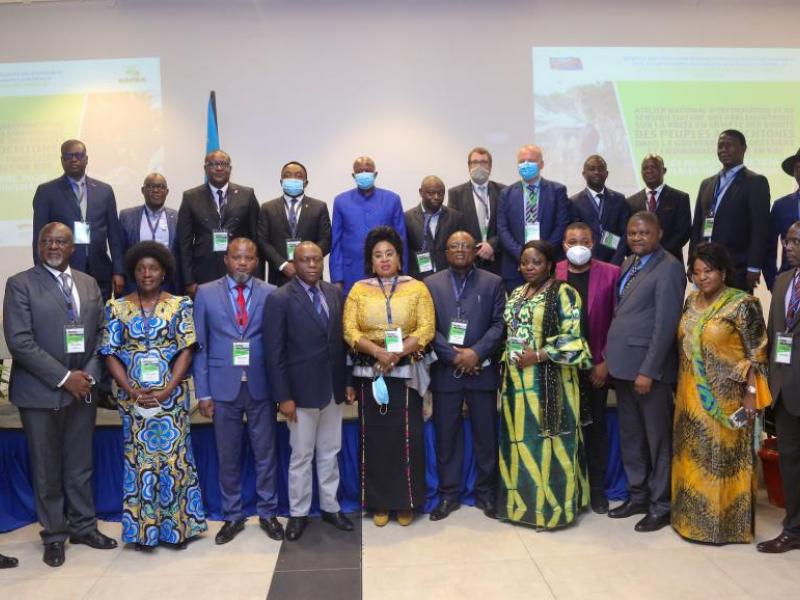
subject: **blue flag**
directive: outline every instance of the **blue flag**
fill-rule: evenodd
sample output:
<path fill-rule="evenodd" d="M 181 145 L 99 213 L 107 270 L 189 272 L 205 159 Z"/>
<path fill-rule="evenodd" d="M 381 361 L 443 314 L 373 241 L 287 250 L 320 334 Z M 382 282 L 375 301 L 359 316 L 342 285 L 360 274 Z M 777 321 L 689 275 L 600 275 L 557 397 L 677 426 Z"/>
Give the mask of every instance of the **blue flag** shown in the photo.
<path fill-rule="evenodd" d="M 216 102 L 215 92 L 211 91 L 209 97 L 207 119 L 207 130 L 206 153 L 207 154 L 220 148 Z"/>

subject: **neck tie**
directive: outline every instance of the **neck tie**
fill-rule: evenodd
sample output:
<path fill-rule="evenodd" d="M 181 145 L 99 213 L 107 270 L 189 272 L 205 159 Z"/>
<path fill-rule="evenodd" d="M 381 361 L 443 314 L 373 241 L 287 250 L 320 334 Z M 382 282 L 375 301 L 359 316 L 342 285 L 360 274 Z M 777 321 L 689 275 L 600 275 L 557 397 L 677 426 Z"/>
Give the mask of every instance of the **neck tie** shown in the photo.
<path fill-rule="evenodd" d="M 656 194 L 655 190 L 650 190 L 649 192 L 648 207 L 648 211 L 652 212 L 656 212 L 657 204 L 656 198 Z"/>
<path fill-rule="evenodd" d="M 321 300 L 320 291 L 317 287 L 318 286 L 314 286 L 309 288 L 312 298 L 313 305 L 315 310 L 322 320 L 327 327 L 328 320 L 328 316 L 322 304 Z"/>
<path fill-rule="evenodd" d="M 786 314 L 786 330 L 792 329 L 797 323 L 800 318 L 800 277 L 797 271 L 792 280 L 792 288 L 789 303 Z"/>
<path fill-rule="evenodd" d="M 86 193 L 83 181 L 76 181 L 74 190 L 77 202 L 83 219 L 85 220 L 86 210 Z"/>
<path fill-rule="evenodd" d="M 526 205 L 525 218 L 525 222 L 529 224 L 535 223 L 538 219 L 538 204 L 539 194 L 538 187 L 534 185 L 528 185 L 527 188 L 529 192 L 528 197 L 528 202 Z"/>
<path fill-rule="evenodd" d="M 637 256 L 634 260 L 633 264 L 630 270 L 628 278 L 625 283 L 620 293 L 620 297 L 627 291 L 630 285 L 639 273 L 641 269 L 641 259 Z"/>
<path fill-rule="evenodd" d="M 221 218 L 223 217 L 225 202 L 224 194 L 223 190 L 219 189 L 217 191 L 218 199 L 219 213 Z"/>
<path fill-rule="evenodd" d="M 238 325 L 242 328 L 246 327 L 248 320 L 247 307 L 244 294 L 245 284 L 238 284 L 237 287 L 237 299 L 236 299 L 238 308 L 237 313 L 237 319 Z"/>
<path fill-rule="evenodd" d="M 77 312 L 72 292 L 73 292 L 73 285 L 72 278 L 66 272 L 62 272 L 59 277 L 59 281 L 62 293 L 64 296 L 67 308 L 69 318 L 73 322 L 77 320 Z"/>
<path fill-rule="evenodd" d="M 288 218 L 292 237 L 296 237 L 297 221 L 297 212 L 296 208 L 297 202 L 297 198 L 291 198 Z"/>
<path fill-rule="evenodd" d="M 434 243 L 434 237 L 432 233 L 430 228 L 431 222 L 433 215 L 428 212 L 424 212 L 423 236 L 423 240 L 422 251 L 429 251 L 433 249 Z"/>
<path fill-rule="evenodd" d="M 489 217 L 489 207 L 487 197 L 487 188 L 484 186 L 475 186 L 474 188 L 476 196 L 481 204 L 482 212 L 480 216 L 480 225 L 482 231 L 488 227 Z"/>
<path fill-rule="evenodd" d="M 598 215 L 602 215 L 603 204 L 604 198 L 604 193 L 600 193 L 596 195 L 595 203 L 595 207 L 597 211 Z"/>

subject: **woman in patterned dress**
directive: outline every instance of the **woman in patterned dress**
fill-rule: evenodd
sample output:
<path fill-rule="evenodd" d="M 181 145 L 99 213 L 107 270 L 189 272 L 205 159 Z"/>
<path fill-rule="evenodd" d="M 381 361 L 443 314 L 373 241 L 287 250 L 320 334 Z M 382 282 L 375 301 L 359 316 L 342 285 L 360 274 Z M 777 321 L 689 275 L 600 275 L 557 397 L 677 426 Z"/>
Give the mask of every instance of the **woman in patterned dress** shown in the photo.
<path fill-rule="evenodd" d="M 508 300 L 504 314 L 509 338 L 504 358 L 505 372 L 502 385 L 502 401 L 499 443 L 499 465 L 501 478 L 498 497 L 498 518 L 543 529 L 551 529 L 569 525 L 589 502 L 589 491 L 580 415 L 579 368 L 591 367 L 591 356 L 586 340 L 581 337 L 581 301 L 578 292 L 569 285 L 554 278 L 555 248 L 546 242 L 536 240 L 525 244 L 520 259 L 520 270 L 526 283 L 514 290 Z"/>
<path fill-rule="evenodd" d="M 768 357 L 766 327 L 759 302 L 755 297 L 732 287 L 732 269 L 729 256 L 724 247 L 715 243 L 705 243 L 697 246 L 689 262 L 692 281 L 699 289 L 687 298 L 678 332 L 680 358 L 674 422 L 671 519 L 673 528 L 685 539 L 713 544 L 748 543 L 754 538 L 756 481 L 753 420 L 756 412 L 772 403 L 766 375 Z M 741 408 L 745 418 L 738 425 L 731 422 L 731 415 Z"/>
<path fill-rule="evenodd" d="M 190 438 L 189 396 L 186 376 L 191 364 L 195 337 L 191 299 L 175 296 L 160 290 L 165 278 L 171 278 L 175 267 L 174 260 L 168 249 L 159 243 L 147 241 L 133 246 L 125 255 L 127 273 L 136 281 L 137 290 L 122 299 L 108 301 L 105 308 L 105 327 L 100 354 L 105 356 L 108 369 L 118 386 L 118 402 L 123 428 L 124 458 L 122 536 L 123 542 L 135 544 L 137 550 L 150 551 L 162 541 L 184 550 L 188 540 L 207 529 L 201 494 Z"/>

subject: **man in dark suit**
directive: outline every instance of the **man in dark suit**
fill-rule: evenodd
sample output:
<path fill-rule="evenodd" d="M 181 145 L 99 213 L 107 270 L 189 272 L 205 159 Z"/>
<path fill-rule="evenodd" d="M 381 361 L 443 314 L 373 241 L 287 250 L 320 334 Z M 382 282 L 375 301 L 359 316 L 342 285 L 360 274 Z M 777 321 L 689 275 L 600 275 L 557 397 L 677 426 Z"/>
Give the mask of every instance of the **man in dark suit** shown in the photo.
<path fill-rule="evenodd" d="M 98 531 L 92 492 L 92 442 L 96 411 L 92 388 L 100 376 L 100 363 L 97 353 L 103 322 L 101 293 L 95 280 L 82 272 L 70 268 L 70 258 L 75 248 L 71 230 L 65 224 L 47 223 L 39 231 L 39 264 L 8 279 L 4 297 L 3 322 L 5 337 L 12 359 L 9 392 L 10 402 L 18 407 L 30 454 L 37 515 L 43 529 L 40 534 L 44 543 L 44 562 L 54 568 L 64 563 L 64 544 L 68 536 L 71 544 L 85 544 L 98 549 L 116 548 L 116 542 Z"/>
<path fill-rule="evenodd" d="M 283 166 L 281 170 L 281 184 L 284 195 L 264 203 L 260 209 L 258 223 L 258 241 L 262 256 L 269 263 L 268 282 L 279 287 L 293 278 L 296 270 L 293 260 L 294 249 L 302 241 L 312 241 L 320 247 L 324 256 L 330 252 L 331 240 L 331 223 L 327 203 L 305 195 L 308 179 L 306 167 L 299 162 L 293 161 Z"/>
<path fill-rule="evenodd" d="M 489 180 L 492 166 L 492 156 L 486 148 L 476 146 L 468 153 L 468 165 L 470 180 L 448 190 L 447 206 L 462 213 L 464 230 L 470 233 L 474 239 L 479 240 L 475 266 L 499 275 L 501 274 L 502 251 L 497 232 L 497 203 L 501 192 L 505 185 Z"/>
<path fill-rule="evenodd" d="M 503 311 L 505 306 L 505 292 L 502 279 L 498 276 L 474 267 L 476 256 L 475 239 L 466 231 L 458 231 L 449 237 L 447 244 L 447 259 L 450 267 L 424 280 L 436 307 L 436 333 L 433 343 L 438 359 L 431 367 L 431 388 L 434 406 L 433 417 L 436 430 L 436 452 L 439 481 L 439 503 L 429 515 L 432 521 L 442 520 L 460 506 L 460 498 L 463 451 L 462 407 L 465 401 L 469 410 L 477 475 L 475 485 L 476 504 L 489 518 L 496 518 L 497 468 L 497 392 L 500 382 L 496 353 L 504 337 Z"/>
<path fill-rule="evenodd" d="M 721 172 L 701 182 L 696 202 L 690 242 L 690 254 L 701 241 L 715 241 L 726 247 L 732 259 L 736 287 L 751 293 L 756 286 L 767 255 L 767 244 L 770 228 L 770 197 L 769 184 L 766 178 L 747 169 L 743 163 L 747 147 L 744 135 L 736 130 L 726 130 L 720 134 L 717 144 L 717 155 L 723 167 Z"/>
<path fill-rule="evenodd" d="M 622 456 L 629 487 L 629 500 L 608 512 L 611 518 L 625 518 L 637 514 L 646 514 L 635 526 L 636 531 L 645 532 L 658 530 L 670 523 L 672 404 L 672 390 L 677 377 L 677 356 L 675 337 L 682 310 L 686 280 L 686 275 L 682 264 L 660 246 L 662 234 L 657 216 L 651 212 L 638 212 L 630 218 L 627 229 L 627 244 L 632 253 L 622 266 L 618 289 L 619 298 L 608 334 L 605 358 L 616 388 Z"/>
<path fill-rule="evenodd" d="M 667 170 L 662 157 L 655 154 L 649 154 L 644 157 L 641 166 L 641 175 L 646 187 L 626 199 L 632 214 L 645 210 L 656 213 L 662 226 L 663 235 L 661 244 L 664 249 L 684 263 L 683 248 L 689 239 L 691 231 L 691 214 L 690 199 L 688 194 L 664 184 L 664 176 Z"/>
<path fill-rule="evenodd" d="M 786 261 L 790 269 L 778 275 L 774 285 L 767 328 L 770 348 L 769 381 L 774 404 L 775 423 L 777 432 L 779 459 L 786 509 L 782 532 L 776 538 L 757 544 L 758 551 L 766 553 L 781 553 L 794 549 L 800 549 L 800 329 L 798 325 L 800 321 L 800 220 L 790 227 L 784 239 Z"/>
<path fill-rule="evenodd" d="M 113 190 L 108 184 L 86 176 L 88 157 L 85 145 L 80 140 L 66 140 L 61 147 L 61 163 L 65 175 L 38 186 L 33 199 L 33 252 L 34 264 L 39 264 L 38 240 L 41 229 L 49 222 L 61 222 L 72 230 L 75 249 L 70 260 L 70 266 L 93 277 L 98 283 L 104 299 L 108 299 L 113 289 L 114 295 L 122 295 L 125 284 L 121 229 L 118 219 L 116 202 Z"/>
<path fill-rule="evenodd" d="M 778 241 L 784 241 L 790 226 L 800 219 L 800 187 L 795 192 L 782 197 L 773 203 L 770 215 L 770 235 L 767 248 L 767 260 L 763 272 L 766 284 L 771 291 L 773 287 L 776 275 L 792 268 L 787 259 L 787 253 L 785 249 L 782 254 L 781 263 L 779 269 L 777 263 L 777 249 Z M 782 163 L 782 170 L 788 175 L 794 178 L 800 186 L 800 148 L 796 154 L 788 157 Z"/>
<path fill-rule="evenodd" d="M 220 279 L 199 286 L 195 300 L 194 315 L 198 349 L 193 362 L 195 390 L 201 414 L 213 420 L 219 463 L 219 482 L 225 523 L 215 537 L 216 544 L 229 543 L 244 527 L 246 518 L 243 512 L 241 492 L 241 442 L 244 428 L 243 417 L 247 416 L 247 428 L 254 456 L 256 477 L 257 510 L 261 527 L 273 540 L 282 540 L 285 532 L 276 517 L 278 506 L 276 486 L 276 422 L 275 405 L 270 396 L 264 348 L 264 335 L 269 322 L 264 309 L 267 298 L 276 288 L 252 276 L 258 265 L 258 254 L 255 242 L 246 238 L 236 238 L 230 242 L 223 260 L 227 273 Z"/>
<path fill-rule="evenodd" d="M 616 265 L 621 265 L 627 253 L 627 247 L 625 241 L 625 231 L 631 212 L 624 196 L 620 193 L 604 187 L 609 173 L 605 159 L 598 155 L 590 155 L 584 163 L 582 174 L 588 187 L 570 198 L 571 221 L 580 221 L 588 224 L 592 229 L 596 242 L 593 248 L 593 258 Z"/>
<path fill-rule="evenodd" d="M 435 176 L 427 176 L 423 180 L 419 189 L 421 200 L 420 204 L 404 213 L 405 225 L 408 247 L 409 262 L 407 272 L 416 279 L 423 280 L 433 273 L 447 268 L 446 247 L 449 236 L 462 228 L 462 214 L 456 210 L 443 206 L 445 187 L 441 179 Z"/>
<path fill-rule="evenodd" d="M 539 239 L 547 241 L 559 250 L 557 257 L 561 257 L 561 241 L 565 230 L 570 221 L 570 210 L 565 186 L 540 177 L 544 164 L 542 149 L 534 145 L 525 145 L 517 153 L 517 167 L 521 181 L 507 187 L 502 190 L 497 210 L 497 227 L 500 244 L 503 249 L 502 274 L 507 291 L 511 291 L 523 282 L 518 269 L 520 256 L 523 245 L 530 240 Z"/>
<path fill-rule="evenodd" d="M 330 523 L 340 530 L 353 531 L 353 523 L 341 512 L 337 497 L 339 482 L 338 456 L 341 446 L 342 424 L 342 402 L 355 403 L 355 390 L 349 385 L 346 361 L 347 350 L 342 331 L 342 296 L 336 286 L 321 281 L 324 264 L 322 249 L 312 242 L 303 242 L 295 250 L 296 278 L 269 297 L 266 308 L 271 323 L 266 335 L 267 364 L 273 399 L 279 403 L 281 413 L 286 417 L 290 435 L 291 454 L 288 477 L 290 516 L 286 531 L 286 540 L 293 541 L 299 539 L 307 523 L 312 497 L 312 463 L 315 459 L 322 520 Z"/>
<path fill-rule="evenodd" d="M 229 240 L 240 237 L 256 240 L 259 206 L 253 189 L 230 182 L 231 166 L 230 155 L 217 149 L 205 156 L 205 169 L 207 183 L 184 192 L 178 215 L 177 230 L 180 248 L 180 268 L 182 280 L 188 294 L 194 298 L 198 285 L 219 279 L 225 275 L 226 269 L 223 261 Z"/>
<path fill-rule="evenodd" d="M 165 206 L 166 199 L 169 191 L 166 179 L 160 173 L 150 173 L 145 179 L 141 190 L 145 203 L 139 206 L 122 210 L 119 215 L 119 219 L 123 235 L 123 254 L 134 245 L 141 241 L 156 241 L 166 246 L 175 257 L 179 256 L 179 246 L 176 233 L 177 225 L 177 211 Z M 172 280 L 164 282 L 164 289 L 173 294 L 182 294 L 183 290 L 180 283 L 179 268 Z M 126 287 L 126 294 L 135 291 L 135 282 L 128 281 Z M 176 257 L 176 264 L 180 263 Z"/>

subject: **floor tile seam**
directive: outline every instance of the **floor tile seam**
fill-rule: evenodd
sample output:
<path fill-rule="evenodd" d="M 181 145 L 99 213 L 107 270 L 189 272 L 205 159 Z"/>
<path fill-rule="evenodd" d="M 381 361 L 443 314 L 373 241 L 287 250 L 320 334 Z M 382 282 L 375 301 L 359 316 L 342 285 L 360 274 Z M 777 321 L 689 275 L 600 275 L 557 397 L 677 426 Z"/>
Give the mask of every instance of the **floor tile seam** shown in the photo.
<path fill-rule="evenodd" d="M 545 576 L 540 566 L 531 553 L 530 550 L 522 538 L 520 530 L 516 530 L 515 533 L 520 541 L 533 564 L 542 580 L 545 584 L 553 600 L 559 600 L 549 580 Z"/>

